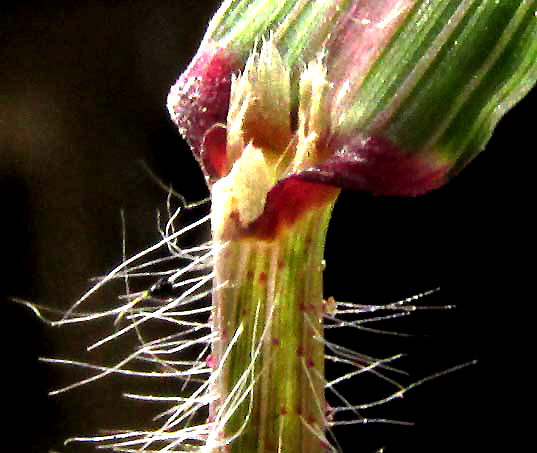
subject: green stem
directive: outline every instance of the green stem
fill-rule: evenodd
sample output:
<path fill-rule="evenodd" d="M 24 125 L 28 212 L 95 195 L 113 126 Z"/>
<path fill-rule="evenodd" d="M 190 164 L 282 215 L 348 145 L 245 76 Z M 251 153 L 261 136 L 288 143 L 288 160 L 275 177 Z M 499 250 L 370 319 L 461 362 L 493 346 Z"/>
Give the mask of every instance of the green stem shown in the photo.
<path fill-rule="evenodd" d="M 324 346 L 323 337 L 322 261 L 327 227 L 334 202 L 322 208 L 310 211 L 299 221 L 283 230 L 272 240 L 237 239 L 226 242 L 216 240 L 215 247 L 219 247 L 215 260 L 215 289 L 213 299 L 213 327 L 217 337 L 213 345 L 212 360 L 215 367 L 213 390 L 217 398 L 211 406 L 210 419 L 215 423 L 208 444 L 212 452 L 240 453 L 267 452 L 319 453 L 325 450 Z"/>

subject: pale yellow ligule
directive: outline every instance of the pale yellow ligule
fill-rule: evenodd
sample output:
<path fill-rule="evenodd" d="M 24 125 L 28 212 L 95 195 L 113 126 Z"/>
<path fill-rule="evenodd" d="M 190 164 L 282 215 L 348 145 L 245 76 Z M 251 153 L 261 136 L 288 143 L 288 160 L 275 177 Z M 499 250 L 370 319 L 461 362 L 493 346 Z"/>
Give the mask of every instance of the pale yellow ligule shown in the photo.
<path fill-rule="evenodd" d="M 234 218 L 233 213 L 237 213 L 240 226 L 245 227 L 263 213 L 267 195 L 274 183 L 271 171 L 265 160 L 262 150 L 248 143 L 241 155 L 234 164 L 229 174 L 216 182 L 212 187 L 212 225 L 214 237 L 219 238 L 226 236 L 231 233 L 230 228 L 234 228 L 234 224 L 230 224 L 230 219 Z"/>
<path fill-rule="evenodd" d="M 283 134 L 288 141 L 291 130 L 291 113 L 290 72 L 288 67 L 284 63 L 271 38 L 267 41 L 264 41 L 260 51 L 255 84 L 254 89 L 257 107 L 255 113 L 267 122 L 267 127 L 276 127 L 274 133 Z"/>
<path fill-rule="evenodd" d="M 317 144 L 321 135 L 326 129 L 329 119 L 325 103 L 326 95 L 329 85 L 327 78 L 327 69 L 323 62 L 323 55 L 321 54 L 317 59 L 309 63 L 301 75 L 300 81 L 299 106 L 298 142 L 294 161 L 293 170 L 294 173 L 313 166 L 318 163 L 319 157 L 317 150 Z"/>
<path fill-rule="evenodd" d="M 257 133 L 271 135 L 275 138 L 273 148 L 265 150 L 265 159 L 275 158 L 283 151 L 291 136 L 290 113 L 290 74 L 273 42 L 269 39 L 263 42 L 260 49 L 253 52 L 248 59 L 242 74 L 232 79 L 230 103 L 227 120 L 228 128 L 227 138 L 228 148 L 228 155 L 231 163 L 235 162 L 241 154 L 246 143 L 255 137 L 248 137 L 248 133 Z"/>
<path fill-rule="evenodd" d="M 279 179 L 313 166 L 319 162 L 318 142 L 325 129 L 329 119 L 325 103 L 327 92 L 330 86 L 327 80 L 327 71 L 322 54 L 307 65 L 301 75 L 299 88 L 298 129 L 295 135 L 291 137 L 291 99 L 290 74 L 273 42 L 271 39 L 263 41 L 261 48 L 251 54 L 242 73 L 232 80 L 227 136 L 227 151 L 232 168 L 230 174 L 216 182 L 212 188 L 213 216 L 213 229 L 216 237 L 223 237 L 229 234 L 237 215 L 241 227 L 245 227 L 263 213 L 268 192 Z M 257 136 L 251 136 L 255 132 L 267 132 L 279 138 L 280 142 L 276 147 L 272 141 L 262 147 L 256 145 Z M 282 159 L 289 162 L 282 166 Z"/>

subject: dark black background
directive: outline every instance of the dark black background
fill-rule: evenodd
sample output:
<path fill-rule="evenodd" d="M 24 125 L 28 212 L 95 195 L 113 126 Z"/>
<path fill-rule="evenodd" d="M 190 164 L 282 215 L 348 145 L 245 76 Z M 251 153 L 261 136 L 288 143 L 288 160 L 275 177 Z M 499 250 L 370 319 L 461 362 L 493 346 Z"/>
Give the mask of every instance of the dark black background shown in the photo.
<path fill-rule="evenodd" d="M 51 399 L 46 392 L 79 376 L 76 372 L 36 362 L 39 356 L 84 358 L 83 348 L 102 326 L 55 330 L 43 325 L 27 309 L 9 301 L 11 295 L 65 310 L 90 286 L 89 278 L 105 273 L 121 260 L 121 208 L 126 216 L 128 252 L 133 253 L 157 240 L 156 208 L 163 209 L 166 195 L 137 163 L 140 158 L 164 181 L 192 200 L 207 196 L 201 172 L 167 116 L 165 101 L 167 90 L 192 56 L 217 2 L 162 1 L 20 2 L 2 8 L 0 15 L 0 149 L 1 316 L 2 413 L 0 452 L 90 452 L 86 445 L 61 446 L 65 436 L 96 433 L 99 428 L 130 426 L 150 417 L 153 408 L 121 401 L 122 380 L 111 379 Z M 457 304 L 457 310 L 425 312 L 377 327 L 418 334 L 415 338 L 363 334 L 339 336 L 338 341 L 362 353 L 381 356 L 398 352 L 410 353 L 400 364 L 415 379 L 476 358 L 479 364 L 428 383 L 408 393 L 403 400 L 390 403 L 365 415 L 414 421 L 417 426 L 359 425 L 339 430 L 339 439 L 346 452 L 371 452 L 384 445 L 387 452 L 482 452 L 492 440 L 500 451 L 514 451 L 518 434 L 514 427 L 530 389 L 523 383 L 529 372 L 530 348 L 529 308 L 534 298 L 532 287 L 533 171 L 528 158 L 535 149 L 530 111 L 536 104 L 535 90 L 501 122 L 487 150 L 445 188 L 416 199 L 375 198 L 362 194 L 344 193 L 336 206 L 327 242 L 326 295 L 341 300 L 376 303 L 391 301 L 440 286 L 443 291 L 423 301 L 428 305 Z M 345 391 L 367 402 L 370 380 L 357 381 Z M 122 355 L 113 347 L 91 357 L 97 360 Z M 106 305 L 113 292 L 104 291 L 99 303 Z M 507 450 L 498 445 L 509 442 Z"/>

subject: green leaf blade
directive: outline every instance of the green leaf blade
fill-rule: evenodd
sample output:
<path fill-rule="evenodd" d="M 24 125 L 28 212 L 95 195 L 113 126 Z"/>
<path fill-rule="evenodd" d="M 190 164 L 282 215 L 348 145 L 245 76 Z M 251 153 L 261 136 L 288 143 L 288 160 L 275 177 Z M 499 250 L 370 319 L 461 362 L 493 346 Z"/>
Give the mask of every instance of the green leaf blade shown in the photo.
<path fill-rule="evenodd" d="M 534 86 L 537 80 L 537 4 L 534 0 L 502 1 L 490 1 L 433 2 L 437 8 L 434 12 L 426 1 L 417 6 L 370 72 L 353 101 L 353 105 L 339 126 L 344 131 L 363 131 L 367 134 L 387 137 L 404 151 L 435 155 L 451 167 L 451 174 L 457 173 L 484 148 L 500 118 Z"/>

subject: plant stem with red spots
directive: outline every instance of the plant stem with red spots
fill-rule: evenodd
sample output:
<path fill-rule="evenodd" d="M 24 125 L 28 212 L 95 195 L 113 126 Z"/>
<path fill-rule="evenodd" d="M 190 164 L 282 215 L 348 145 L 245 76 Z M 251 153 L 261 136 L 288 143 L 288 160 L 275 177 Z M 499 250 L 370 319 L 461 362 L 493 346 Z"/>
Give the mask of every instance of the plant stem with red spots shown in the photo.
<path fill-rule="evenodd" d="M 215 399 L 210 410 L 210 420 L 215 424 L 207 445 L 211 452 L 298 452 L 316 453 L 325 451 L 328 443 L 325 436 L 324 359 L 323 325 L 322 264 L 326 232 L 333 204 L 338 192 L 334 190 L 333 197 L 323 207 L 307 213 L 292 226 L 282 229 L 276 237 L 266 240 L 246 238 L 229 241 L 223 244 L 215 262 L 215 291 L 213 302 L 213 328 L 219 336 L 213 347 L 213 358 L 217 376 L 213 386 Z"/>

